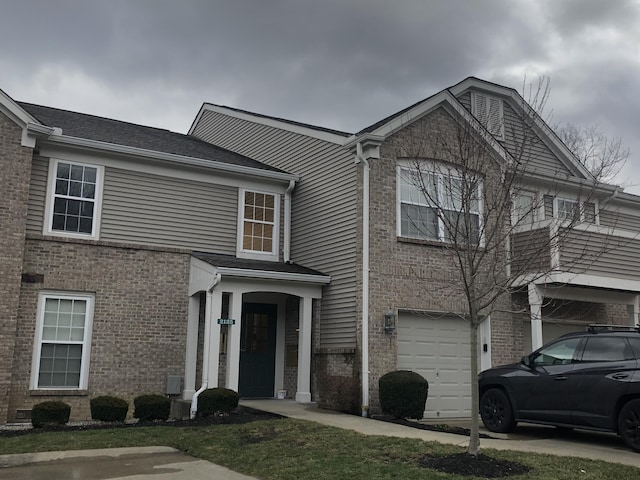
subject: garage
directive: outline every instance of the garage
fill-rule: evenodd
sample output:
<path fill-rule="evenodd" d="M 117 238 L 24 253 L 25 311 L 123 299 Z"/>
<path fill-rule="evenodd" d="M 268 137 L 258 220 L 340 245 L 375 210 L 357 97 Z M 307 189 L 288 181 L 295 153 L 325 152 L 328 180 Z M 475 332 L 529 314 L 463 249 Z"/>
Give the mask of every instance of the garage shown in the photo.
<path fill-rule="evenodd" d="M 469 324 L 459 317 L 447 315 L 420 314 L 400 312 L 397 323 L 398 345 L 397 369 L 414 371 L 423 376 L 429 383 L 429 391 L 424 418 L 453 418 L 470 416 L 471 398 L 469 343 Z"/>

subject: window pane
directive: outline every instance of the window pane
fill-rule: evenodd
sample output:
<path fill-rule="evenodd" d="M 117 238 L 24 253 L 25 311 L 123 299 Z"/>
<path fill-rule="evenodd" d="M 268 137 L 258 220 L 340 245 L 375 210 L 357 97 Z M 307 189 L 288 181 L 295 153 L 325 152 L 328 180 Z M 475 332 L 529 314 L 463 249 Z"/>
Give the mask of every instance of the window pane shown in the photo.
<path fill-rule="evenodd" d="M 97 169 L 92 167 L 85 167 L 84 170 L 84 176 L 83 178 L 84 182 L 93 183 L 95 184 L 97 180 Z"/>
<path fill-rule="evenodd" d="M 539 352 L 533 361 L 534 364 L 539 365 L 548 365 L 567 364 L 571 363 L 575 353 L 575 351 L 581 339 L 579 338 L 573 338 L 569 339 L 563 340 L 550 345 Z"/>
<path fill-rule="evenodd" d="M 449 211 L 444 213 L 444 237 L 446 241 L 454 241 L 458 243 L 464 243 L 477 244 L 479 241 L 479 216 L 474 214 L 466 214 L 459 212 L 453 212 Z"/>
<path fill-rule="evenodd" d="M 66 163 L 58 163 L 57 170 L 57 178 L 64 179 L 69 179 L 70 177 L 70 168 L 71 168 L 70 164 Z"/>
<path fill-rule="evenodd" d="M 67 204 L 67 200 L 62 198 L 56 198 L 54 202 L 54 214 L 66 214 Z"/>
<path fill-rule="evenodd" d="M 433 208 L 414 205 L 401 204 L 401 235 L 413 238 L 432 239 L 439 239 L 438 230 L 438 221 L 436 213 Z"/>
<path fill-rule="evenodd" d="M 81 217 L 79 221 L 79 225 L 78 232 L 90 234 L 92 231 L 92 219 L 90 218 Z"/>
<path fill-rule="evenodd" d="M 71 181 L 69 185 L 69 196 L 80 197 L 81 197 L 82 191 L 82 183 L 80 182 L 75 181 Z"/>
<path fill-rule="evenodd" d="M 584 362 L 597 362 L 620 361 L 625 360 L 627 354 L 629 354 L 630 350 L 627 344 L 626 339 L 618 337 L 619 338 L 609 337 L 595 337 L 588 339 L 583 355 L 582 360 Z"/>
<path fill-rule="evenodd" d="M 529 224 L 533 222 L 534 215 L 533 214 L 533 195 L 527 194 L 516 194 L 513 199 L 513 203 L 514 217 L 517 225 L 524 224 Z"/>
<path fill-rule="evenodd" d="M 61 195 L 68 195 L 69 183 L 67 180 L 61 179 L 56 179 L 55 193 Z"/>
<path fill-rule="evenodd" d="M 42 344 L 41 353 L 38 387 L 79 387 L 80 372 L 81 368 L 82 346 L 78 345 Z"/>

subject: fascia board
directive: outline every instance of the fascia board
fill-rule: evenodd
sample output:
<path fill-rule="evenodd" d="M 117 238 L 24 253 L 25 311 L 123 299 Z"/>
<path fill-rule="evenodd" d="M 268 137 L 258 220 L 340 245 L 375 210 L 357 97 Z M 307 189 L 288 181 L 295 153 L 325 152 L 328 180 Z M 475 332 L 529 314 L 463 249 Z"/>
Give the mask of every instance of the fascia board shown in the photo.
<path fill-rule="evenodd" d="M 201 108 L 188 133 L 190 136 L 194 132 L 195 126 L 205 111 L 211 111 L 219 113 L 243 120 L 303 135 L 339 145 L 343 144 L 345 140 L 344 136 L 334 134 L 329 132 L 318 130 L 300 125 L 296 125 L 286 122 L 251 114 L 246 112 L 241 112 L 221 106 L 205 103 Z"/>
<path fill-rule="evenodd" d="M 10 97 L 6 93 L 0 89 L 0 112 L 4 113 L 8 117 L 15 123 L 22 128 L 29 124 L 42 124 L 37 119 L 32 116 L 21 107 Z"/>
<path fill-rule="evenodd" d="M 268 280 L 290 281 L 295 282 L 302 282 L 323 285 L 329 284 L 331 280 L 331 276 L 321 275 L 298 274 L 294 273 L 280 272 L 234 268 L 228 267 L 217 267 L 217 272 L 223 276 L 249 278 L 256 278 Z"/>
<path fill-rule="evenodd" d="M 470 77 L 448 89 L 454 96 L 458 96 L 468 89 L 473 88 L 486 91 L 493 94 L 509 98 L 512 103 L 532 117 L 536 126 L 540 129 L 540 133 L 551 143 L 552 148 L 558 156 L 559 160 L 565 164 L 569 169 L 582 175 L 588 179 L 594 179 L 591 173 L 579 162 L 575 156 L 558 137 L 557 135 L 519 93 L 512 88 L 487 82 L 471 77 Z"/>
<path fill-rule="evenodd" d="M 471 126 L 484 140 L 488 142 L 500 157 L 509 162 L 512 160 L 510 155 L 500 144 L 464 107 L 448 90 L 444 90 L 422 102 L 412 109 L 397 117 L 373 131 L 364 135 L 379 138 L 386 138 L 410 124 L 418 120 L 439 107 L 444 107 L 450 112 L 454 112 L 464 121 L 468 122 Z M 356 144 L 360 137 L 354 139 L 350 139 L 350 144 Z"/>
<path fill-rule="evenodd" d="M 179 155 L 102 142 L 86 139 L 61 135 L 52 135 L 45 140 L 52 144 L 78 148 L 82 148 L 107 152 L 111 152 L 140 158 L 144 158 L 158 160 L 227 172 L 284 181 L 298 181 L 300 176 L 292 174 L 272 171 L 214 161 Z"/>

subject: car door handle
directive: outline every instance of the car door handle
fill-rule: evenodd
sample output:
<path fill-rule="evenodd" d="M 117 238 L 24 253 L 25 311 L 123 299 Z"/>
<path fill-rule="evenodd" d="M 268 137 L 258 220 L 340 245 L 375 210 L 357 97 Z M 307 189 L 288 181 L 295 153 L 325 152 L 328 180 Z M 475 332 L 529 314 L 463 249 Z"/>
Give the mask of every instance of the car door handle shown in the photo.
<path fill-rule="evenodd" d="M 612 378 L 616 380 L 620 380 L 628 378 L 628 374 L 622 373 L 619 373 L 612 375 Z"/>
<path fill-rule="evenodd" d="M 567 380 L 568 377 L 566 376 L 558 376 L 554 377 L 554 380 L 557 381 L 562 381 Z"/>

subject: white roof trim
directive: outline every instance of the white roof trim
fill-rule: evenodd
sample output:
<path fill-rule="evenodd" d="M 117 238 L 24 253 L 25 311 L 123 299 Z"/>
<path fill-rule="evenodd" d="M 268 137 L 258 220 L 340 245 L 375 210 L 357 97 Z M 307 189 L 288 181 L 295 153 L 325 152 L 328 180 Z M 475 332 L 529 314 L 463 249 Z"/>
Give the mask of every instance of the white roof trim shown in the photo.
<path fill-rule="evenodd" d="M 448 89 L 456 97 L 470 88 L 475 88 L 489 92 L 501 96 L 510 98 L 515 105 L 531 114 L 536 126 L 539 128 L 544 135 L 543 142 L 550 141 L 552 149 L 555 149 L 560 158 L 559 159 L 571 170 L 577 171 L 587 179 L 594 179 L 592 175 L 577 159 L 571 150 L 561 141 L 557 135 L 528 103 L 524 99 L 517 91 L 512 88 L 499 85 L 484 81 L 473 77 L 470 77 Z"/>
<path fill-rule="evenodd" d="M 228 267 L 216 267 L 217 273 L 226 276 L 249 278 L 258 278 L 262 279 L 311 283 L 318 284 L 329 284 L 332 277 L 325 275 L 299 274 L 297 273 L 279 272 L 260 270 L 245 269 Z"/>
<path fill-rule="evenodd" d="M 28 124 L 42 124 L 27 112 L 15 102 L 12 98 L 7 95 L 4 91 L 0 90 L 0 111 L 9 117 L 10 119 L 23 128 Z"/>
<path fill-rule="evenodd" d="M 54 134 L 48 137 L 47 141 L 53 144 L 111 152 L 132 156 L 161 160 L 175 163 L 207 168 L 222 171 L 278 180 L 289 181 L 291 180 L 298 181 L 300 176 L 287 173 L 260 169 L 256 168 L 197 158 L 120 145 L 75 137 Z"/>
<path fill-rule="evenodd" d="M 347 137 L 316 129 L 299 125 L 292 124 L 288 122 L 265 117 L 245 112 L 240 112 L 233 109 L 221 106 L 205 103 L 201 108 L 188 133 L 191 136 L 205 111 L 211 111 L 259 124 L 315 138 L 339 145 L 342 145 Z"/>

